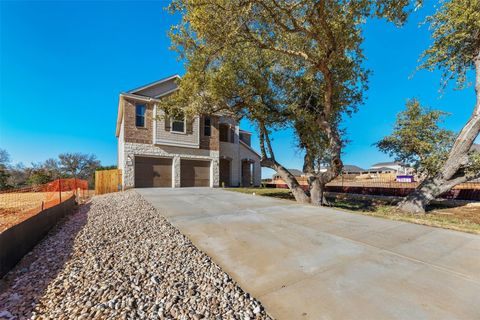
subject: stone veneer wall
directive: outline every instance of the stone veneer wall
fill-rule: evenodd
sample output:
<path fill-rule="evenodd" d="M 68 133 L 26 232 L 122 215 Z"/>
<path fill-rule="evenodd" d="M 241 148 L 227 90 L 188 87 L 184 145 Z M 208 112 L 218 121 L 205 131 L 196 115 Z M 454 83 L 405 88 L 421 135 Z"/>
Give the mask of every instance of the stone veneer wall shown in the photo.
<path fill-rule="evenodd" d="M 172 162 L 173 172 L 172 177 L 174 177 L 172 187 L 180 187 L 180 159 L 188 159 L 209 160 L 211 161 L 210 180 L 210 187 L 219 187 L 219 151 L 214 150 L 210 150 L 190 148 L 186 148 L 169 146 L 161 146 L 148 144 L 125 142 L 124 149 L 123 181 L 123 185 L 125 189 L 134 187 L 134 167 L 135 155 L 140 156 L 148 156 L 172 158 Z"/>

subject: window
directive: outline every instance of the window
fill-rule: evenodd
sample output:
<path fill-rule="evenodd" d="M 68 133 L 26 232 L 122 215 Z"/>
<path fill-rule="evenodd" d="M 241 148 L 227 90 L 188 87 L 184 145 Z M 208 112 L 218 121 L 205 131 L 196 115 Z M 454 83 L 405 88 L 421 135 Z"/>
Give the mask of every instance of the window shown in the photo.
<path fill-rule="evenodd" d="M 204 120 L 204 136 L 211 136 L 211 118 L 209 117 L 205 117 Z"/>
<path fill-rule="evenodd" d="M 220 141 L 225 142 L 230 142 L 229 139 L 229 125 L 227 124 L 220 124 L 219 129 L 220 137 Z"/>
<path fill-rule="evenodd" d="M 145 127 L 145 116 L 146 106 L 142 104 L 143 105 L 136 105 L 136 118 L 135 122 L 137 127 Z"/>
<path fill-rule="evenodd" d="M 171 130 L 171 132 L 174 132 L 185 133 L 185 118 L 181 118 L 183 119 L 172 119 Z"/>

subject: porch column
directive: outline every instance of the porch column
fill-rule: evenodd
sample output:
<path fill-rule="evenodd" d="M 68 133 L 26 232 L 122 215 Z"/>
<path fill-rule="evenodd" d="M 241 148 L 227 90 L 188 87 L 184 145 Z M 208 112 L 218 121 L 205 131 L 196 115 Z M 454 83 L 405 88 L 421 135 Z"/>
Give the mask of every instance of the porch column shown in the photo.
<path fill-rule="evenodd" d="M 181 164 L 180 162 L 181 160 L 179 156 L 174 156 L 172 162 L 172 188 L 180 188 L 181 186 Z"/>

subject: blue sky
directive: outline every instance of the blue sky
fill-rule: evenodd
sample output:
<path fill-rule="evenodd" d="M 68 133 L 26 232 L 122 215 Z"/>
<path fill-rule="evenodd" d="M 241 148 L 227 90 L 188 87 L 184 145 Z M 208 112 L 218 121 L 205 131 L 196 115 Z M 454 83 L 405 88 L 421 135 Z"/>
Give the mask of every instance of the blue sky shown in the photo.
<path fill-rule="evenodd" d="M 58 2 L 9 2 L 0 0 L 0 147 L 9 151 L 13 162 L 39 162 L 63 152 L 95 153 L 104 165 L 116 164 L 115 120 L 119 93 L 176 73 L 182 74 L 184 70 L 175 53 L 169 50 L 170 42 L 167 36 L 168 28 L 179 19 L 162 9 L 169 3 L 165 1 L 145 2 L 104 1 Z M 389 158 L 375 149 L 372 144 L 391 131 L 395 116 L 403 107 L 407 98 L 416 97 L 430 107 L 452 113 L 445 123 L 445 127 L 458 131 L 469 117 L 474 104 L 474 92 L 472 87 L 462 91 L 456 91 L 449 87 L 441 96 L 438 91 L 440 79 L 439 72 L 415 71 L 420 53 L 430 44 L 428 27 L 418 27 L 425 15 L 433 12 L 434 1 L 426 1 L 426 6 L 412 15 L 406 26 L 399 28 L 380 20 L 369 21 L 365 29 L 365 42 L 366 66 L 372 70 L 367 99 L 358 112 L 344 122 L 350 143 L 345 149 L 344 163 L 366 167 Z M 295 149 L 291 131 L 275 133 L 273 142 L 277 158 L 287 167 L 302 168 L 302 157 Z M 249 123 L 242 123 L 243 128 L 249 129 Z M 264 170 L 263 175 L 270 175 L 270 171 Z M 258 147 L 256 136 L 252 143 Z"/>

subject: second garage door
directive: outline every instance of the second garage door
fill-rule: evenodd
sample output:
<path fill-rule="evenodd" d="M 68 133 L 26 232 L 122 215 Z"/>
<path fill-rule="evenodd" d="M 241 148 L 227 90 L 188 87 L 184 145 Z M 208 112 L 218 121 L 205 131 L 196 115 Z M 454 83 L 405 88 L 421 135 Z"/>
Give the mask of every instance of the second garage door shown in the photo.
<path fill-rule="evenodd" d="M 135 157 L 135 187 L 139 188 L 150 187 L 172 187 L 172 159 L 163 158 L 143 157 Z"/>
<path fill-rule="evenodd" d="M 181 159 L 181 187 L 206 187 L 210 186 L 210 161 L 192 160 L 187 160 Z"/>

